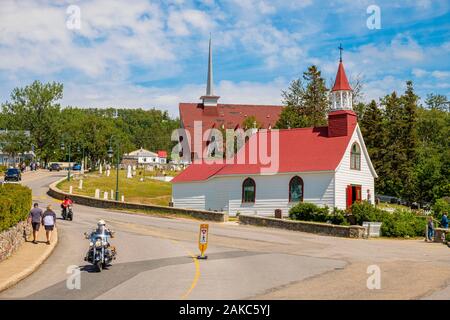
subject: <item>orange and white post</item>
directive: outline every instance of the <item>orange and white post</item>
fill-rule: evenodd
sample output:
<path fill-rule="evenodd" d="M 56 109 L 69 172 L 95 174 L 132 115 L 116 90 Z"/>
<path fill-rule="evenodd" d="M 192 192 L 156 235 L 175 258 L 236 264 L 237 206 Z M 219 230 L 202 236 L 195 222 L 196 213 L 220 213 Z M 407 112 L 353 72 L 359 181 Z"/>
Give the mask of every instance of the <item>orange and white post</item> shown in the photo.
<path fill-rule="evenodd" d="M 208 244 L 208 229 L 209 225 L 207 224 L 201 224 L 200 226 L 199 239 L 199 243 L 200 255 L 196 258 L 201 259 L 207 259 L 207 257 L 205 254 Z"/>

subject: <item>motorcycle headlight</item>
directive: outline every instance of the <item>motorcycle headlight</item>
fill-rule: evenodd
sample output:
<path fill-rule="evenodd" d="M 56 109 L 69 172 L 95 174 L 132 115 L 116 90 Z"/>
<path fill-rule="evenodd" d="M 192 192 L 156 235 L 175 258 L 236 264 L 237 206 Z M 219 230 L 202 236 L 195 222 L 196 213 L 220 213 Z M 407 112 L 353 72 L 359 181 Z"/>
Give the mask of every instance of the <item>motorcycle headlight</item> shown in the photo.
<path fill-rule="evenodd" d="M 95 244 L 92 242 L 90 242 L 89 245 L 91 247 Z"/>
<path fill-rule="evenodd" d="M 101 248 L 102 246 L 102 241 L 101 240 L 97 240 L 95 243 L 96 248 Z"/>

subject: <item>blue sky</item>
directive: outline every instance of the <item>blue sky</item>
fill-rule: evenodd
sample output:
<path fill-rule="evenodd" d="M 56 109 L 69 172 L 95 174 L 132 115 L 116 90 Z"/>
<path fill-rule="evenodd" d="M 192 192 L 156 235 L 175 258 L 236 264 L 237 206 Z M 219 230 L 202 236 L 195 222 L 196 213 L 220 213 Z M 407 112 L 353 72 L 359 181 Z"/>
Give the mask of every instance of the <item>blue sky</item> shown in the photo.
<path fill-rule="evenodd" d="M 208 39 L 211 32 L 213 41 L 215 93 L 221 96 L 221 103 L 281 104 L 281 92 L 311 64 L 317 64 L 330 85 L 335 74 L 339 55 L 337 48 L 341 42 L 344 47 L 344 62 L 349 79 L 362 78 L 364 83 L 364 100 L 376 99 L 394 90 L 402 91 L 406 80 L 413 80 L 417 91 L 422 97 L 431 92 L 444 94 L 450 98 L 450 2 L 435 0 L 374 1 L 340 0 L 333 1 L 303 0 L 292 1 L 272 0 L 182 0 L 162 1 L 140 0 L 127 1 L 109 0 L 72 1 L 26 0 L 16 1 L 3 0 L 0 9 L 0 101 L 5 102 L 14 87 L 29 84 L 34 80 L 63 82 L 65 86 L 63 104 L 85 107 L 154 107 L 170 111 L 171 115 L 178 116 L 178 102 L 195 102 L 205 91 Z M 381 15 L 381 29 L 369 29 L 366 22 L 370 15 L 366 9 L 372 5 L 379 6 Z M 80 10 L 81 29 L 68 28 L 67 23 L 73 15 L 66 10 L 73 4 Z"/>

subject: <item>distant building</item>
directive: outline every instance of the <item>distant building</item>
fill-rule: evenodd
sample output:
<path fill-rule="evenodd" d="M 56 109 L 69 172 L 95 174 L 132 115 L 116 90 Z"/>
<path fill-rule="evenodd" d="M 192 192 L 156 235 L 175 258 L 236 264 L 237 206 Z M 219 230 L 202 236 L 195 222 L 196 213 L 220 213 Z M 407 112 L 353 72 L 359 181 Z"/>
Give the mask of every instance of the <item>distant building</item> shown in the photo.
<path fill-rule="evenodd" d="M 131 152 L 127 154 L 123 155 L 122 161 L 122 165 L 153 165 L 151 166 L 163 165 L 167 163 L 167 151 L 159 151 L 156 153 L 150 151 L 142 148 Z"/>
<path fill-rule="evenodd" d="M 19 163 L 21 163 L 25 161 L 30 161 L 34 159 L 35 158 L 35 154 L 33 150 L 24 153 L 20 153 L 14 156 L 5 152 L 2 151 L 2 144 L 0 141 L 0 165 L 5 166 L 13 166 Z M 6 134 L 9 132 L 14 132 L 10 130 L 0 130 L 0 135 Z M 23 131 L 23 133 L 27 136 L 31 135 L 29 131 Z"/>

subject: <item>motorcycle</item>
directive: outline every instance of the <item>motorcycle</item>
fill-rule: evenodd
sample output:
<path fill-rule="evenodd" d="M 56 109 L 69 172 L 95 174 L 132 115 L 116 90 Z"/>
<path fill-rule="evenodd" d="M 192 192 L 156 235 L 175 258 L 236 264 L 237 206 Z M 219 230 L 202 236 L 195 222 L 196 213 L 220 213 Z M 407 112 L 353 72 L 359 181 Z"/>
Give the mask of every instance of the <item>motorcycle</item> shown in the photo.
<path fill-rule="evenodd" d="M 73 219 L 73 212 L 72 205 L 68 205 L 65 209 L 64 207 L 62 211 L 62 216 L 64 220 L 68 220 L 72 221 Z"/>
<path fill-rule="evenodd" d="M 101 234 L 94 232 L 90 233 L 92 234 L 85 233 L 85 238 L 90 240 L 90 244 L 88 252 L 84 260 L 93 264 L 96 268 L 98 272 L 110 265 L 112 261 L 116 259 L 116 252 L 115 247 L 111 246 L 108 241 L 108 237 L 105 233 Z"/>

